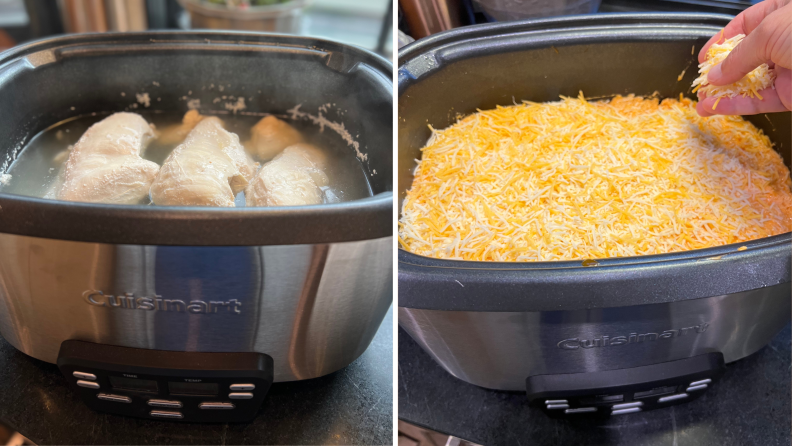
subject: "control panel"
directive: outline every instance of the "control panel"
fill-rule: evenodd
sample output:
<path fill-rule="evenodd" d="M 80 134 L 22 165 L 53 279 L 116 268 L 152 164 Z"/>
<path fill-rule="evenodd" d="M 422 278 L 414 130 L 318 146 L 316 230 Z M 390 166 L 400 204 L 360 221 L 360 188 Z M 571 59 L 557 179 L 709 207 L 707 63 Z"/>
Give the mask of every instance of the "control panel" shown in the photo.
<path fill-rule="evenodd" d="M 680 360 L 631 368 L 581 373 L 531 376 L 527 380 L 527 393 L 531 404 L 541 408 L 551 417 L 560 418 L 586 416 L 613 416 L 641 412 L 691 401 L 701 396 L 725 371 L 722 353 L 710 353 Z"/>
<path fill-rule="evenodd" d="M 57 364 L 63 374 L 79 393 L 86 404 L 94 410 L 143 418 L 195 422 L 242 422 L 254 418 L 273 380 L 273 359 L 266 354 L 252 352 L 231 353 L 217 352 L 179 352 L 131 348 L 69 340 L 61 345 Z"/>

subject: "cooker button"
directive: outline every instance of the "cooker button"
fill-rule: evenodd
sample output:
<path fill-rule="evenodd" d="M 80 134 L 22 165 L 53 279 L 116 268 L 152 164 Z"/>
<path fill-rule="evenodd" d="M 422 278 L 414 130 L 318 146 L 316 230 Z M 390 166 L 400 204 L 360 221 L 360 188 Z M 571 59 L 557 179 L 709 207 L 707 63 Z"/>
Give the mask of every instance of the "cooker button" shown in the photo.
<path fill-rule="evenodd" d="M 99 389 L 100 387 L 99 383 L 89 381 L 79 380 L 78 380 L 76 384 L 81 387 L 92 389 Z"/>
<path fill-rule="evenodd" d="M 627 408 L 641 407 L 644 403 L 640 401 L 635 401 L 637 402 L 632 402 L 619 404 L 612 406 L 612 409 L 614 410 L 629 409 Z"/>
<path fill-rule="evenodd" d="M 584 407 L 580 408 L 566 409 L 565 412 L 567 414 L 586 413 L 597 412 L 597 408 L 595 407 Z"/>
<path fill-rule="evenodd" d="M 681 393 L 683 394 L 677 394 L 659 398 L 658 403 L 663 403 L 677 400 L 687 398 L 689 394 L 685 393 Z"/>
<path fill-rule="evenodd" d="M 548 404 L 546 408 L 552 410 L 557 409 L 568 409 L 570 405 L 566 404 Z"/>
<path fill-rule="evenodd" d="M 182 408 L 182 403 L 178 401 L 168 400 L 155 399 L 151 399 L 146 403 L 150 406 L 156 407 L 177 408 Z"/>
<path fill-rule="evenodd" d="M 658 397 L 662 395 L 672 394 L 677 391 L 677 385 L 673 385 L 671 386 L 666 386 L 654 388 L 647 391 L 635 392 L 633 398 L 638 399 L 654 397 Z"/>
<path fill-rule="evenodd" d="M 230 390 L 235 391 L 248 391 L 256 389 L 254 384 L 231 384 L 230 386 Z"/>
<path fill-rule="evenodd" d="M 602 395 L 596 396 L 594 400 L 596 404 L 597 403 L 619 403 L 624 400 L 624 395 L 620 394 L 618 395 Z"/>
<path fill-rule="evenodd" d="M 549 405 L 550 404 L 567 404 L 568 402 L 567 400 L 563 400 L 559 399 L 560 400 L 547 400 L 546 399 L 545 404 Z"/>
<path fill-rule="evenodd" d="M 701 380 L 693 382 L 690 383 L 690 386 L 693 387 L 705 384 L 709 384 L 713 381 L 710 379 L 703 379 L 705 380 Z"/>
<path fill-rule="evenodd" d="M 686 391 L 687 392 L 702 390 L 707 388 L 709 386 L 706 384 L 699 384 L 701 385 L 692 386 L 692 385 L 687 388 Z"/>
<path fill-rule="evenodd" d="M 107 401 L 125 403 L 131 403 L 131 398 L 126 396 L 101 393 L 100 393 L 96 395 L 98 399 Z"/>
<path fill-rule="evenodd" d="M 233 393 L 230 393 L 229 396 L 230 399 L 251 399 L 253 398 L 253 394 L 249 392 L 237 392 Z"/>
<path fill-rule="evenodd" d="M 232 403 L 220 402 L 204 402 L 199 405 L 199 409 L 215 409 L 224 410 L 233 409 L 236 407 Z"/>
<path fill-rule="evenodd" d="M 175 411 L 151 411 L 150 414 L 153 417 L 165 418 L 176 419 L 182 419 L 183 415 L 179 412 Z"/>
<path fill-rule="evenodd" d="M 73 376 L 79 379 L 86 380 L 95 381 L 97 377 L 93 374 L 83 372 L 75 371 L 74 373 L 73 371 Z"/>
<path fill-rule="evenodd" d="M 633 408 L 614 410 L 611 413 L 611 415 L 616 415 L 632 413 L 640 412 L 642 409 L 638 407 L 633 407 Z"/>

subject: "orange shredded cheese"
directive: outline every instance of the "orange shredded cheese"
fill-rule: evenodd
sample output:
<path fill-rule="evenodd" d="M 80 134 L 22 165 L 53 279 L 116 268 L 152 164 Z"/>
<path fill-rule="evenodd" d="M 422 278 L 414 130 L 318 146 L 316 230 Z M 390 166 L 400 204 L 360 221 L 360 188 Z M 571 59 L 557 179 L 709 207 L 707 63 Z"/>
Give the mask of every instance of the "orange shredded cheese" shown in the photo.
<path fill-rule="evenodd" d="M 748 241 L 792 230 L 792 182 L 789 171 L 765 135 L 744 119 L 733 116 L 698 117 L 694 101 L 617 96 L 610 101 L 589 102 L 581 96 L 550 103 L 528 103 L 476 112 L 444 130 L 435 130 L 423 150 L 411 189 L 407 192 L 399 225 L 399 242 L 403 248 L 417 254 L 439 258 L 487 261 L 530 261 L 575 260 L 668 253 Z"/>
<path fill-rule="evenodd" d="M 699 71 L 700 75 L 692 84 L 694 93 L 700 90 L 708 97 L 716 98 L 741 96 L 762 99 L 758 91 L 768 88 L 775 88 L 774 83 L 776 75 L 775 71 L 769 68 L 767 64 L 762 64 L 735 83 L 723 86 L 716 86 L 709 84 L 707 77 L 710 70 L 715 66 L 723 62 L 729 54 L 744 38 L 745 34 L 740 34 L 724 41 L 722 44 L 715 43 L 708 49 L 705 62 L 699 64 Z M 721 31 L 721 39 L 723 36 L 723 31 Z"/>

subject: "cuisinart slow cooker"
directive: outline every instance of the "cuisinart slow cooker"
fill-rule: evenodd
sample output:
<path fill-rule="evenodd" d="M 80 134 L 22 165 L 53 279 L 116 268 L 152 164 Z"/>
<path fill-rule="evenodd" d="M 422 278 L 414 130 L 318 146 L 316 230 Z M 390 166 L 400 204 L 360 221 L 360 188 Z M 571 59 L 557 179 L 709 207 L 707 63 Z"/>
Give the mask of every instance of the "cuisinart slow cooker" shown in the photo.
<path fill-rule="evenodd" d="M 741 244 L 660 255 L 605 259 L 585 263 L 571 261 L 527 263 L 474 262 L 432 259 L 399 249 L 399 323 L 449 374 L 484 388 L 527 392 L 530 401 L 554 417 L 625 414 L 689 401 L 704 393 L 723 372 L 725 365 L 762 349 L 790 320 L 790 277 L 792 238 L 789 233 Z M 523 100 L 539 102 L 557 100 L 560 95 L 600 98 L 626 94 L 694 97 L 689 88 L 697 75 L 697 54 L 704 43 L 730 21 L 730 16 L 706 14 L 617 14 L 558 18 L 467 27 L 434 35 L 409 45 L 399 52 L 398 74 L 399 100 L 398 187 L 401 201 L 411 185 L 413 168 L 430 134 L 427 124 L 442 129 L 454 123 L 458 116 Z M 747 117 L 770 137 L 788 165 L 792 155 L 790 113 Z"/>
<path fill-rule="evenodd" d="M 74 35 L 39 41 L 0 53 L 0 158 L 10 162 L 29 139 L 48 126 L 76 116 L 136 108 L 134 91 L 151 91 L 151 109 L 183 113 L 190 106 L 207 113 L 224 109 L 220 94 L 249 98 L 240 112 L 284 114 L 294 107 L 317 118 L 326 144 L 354 151 L 327 123 L 340 123 L 357 143 L 372 197 L 328 205 L 272 208 L 209 208 L 105 205 L 48 200 L 0 193 L 0 334 L 15 347 L 34 358 L 56 364 L 91 408 L 131 416 L 189 421 L 241 421 L 254 417 L 271 383 L 320 377 L 345 367 L 366 350 L 392 301 L 392 68 L 389 62 L 367 51 L 319 39 L 234 32 L 150 32 L 142 33 Z"/>

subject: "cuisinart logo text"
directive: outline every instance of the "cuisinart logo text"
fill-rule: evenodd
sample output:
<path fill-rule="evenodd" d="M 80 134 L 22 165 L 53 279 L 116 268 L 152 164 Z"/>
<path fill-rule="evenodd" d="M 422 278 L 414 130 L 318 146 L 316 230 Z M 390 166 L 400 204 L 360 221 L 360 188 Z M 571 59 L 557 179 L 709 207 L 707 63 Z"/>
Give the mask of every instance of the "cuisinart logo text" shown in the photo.
<path fill-rule="evenodd" d="M 699 334 L 705 332 L 710 325 L 706 322 L 695 326 L 684 328 L 667 330 L 660 333 L 631 333 L 626 336 L 603 336 L 590 339 L 574 338 L 563 340 L 556 345 L 561 349 L 572 350 L 581 348 L 585 349 L 599 347 L 606 347 L 630 344 L 641 343 L 645 341 L 653 341 L 684 336 L 689 333 Z"/>
<path fill-rule="evenodd" d="M 158 295 L 150 297 L 137 297 L 132 293 L 127 293 L 123 295 L 107 295 L 97 290 L 87 290 L 82 295 L 90 305 L 113 308 L 132 309 L 150 311 L 183 312 L 198 314 L 207 314 L 225 312 L 240 314 L 242 303 L 235 299 L 224 301 L 210 301 L 192 300 L 188 302 L 176 299 L 164 299 Z"/>

